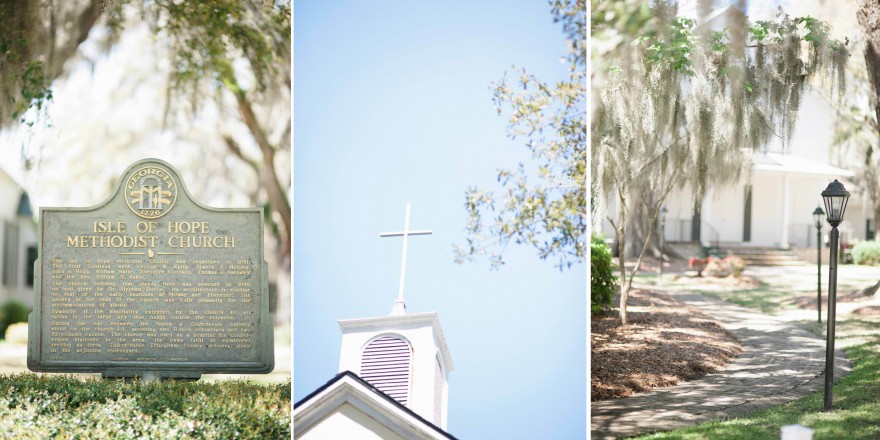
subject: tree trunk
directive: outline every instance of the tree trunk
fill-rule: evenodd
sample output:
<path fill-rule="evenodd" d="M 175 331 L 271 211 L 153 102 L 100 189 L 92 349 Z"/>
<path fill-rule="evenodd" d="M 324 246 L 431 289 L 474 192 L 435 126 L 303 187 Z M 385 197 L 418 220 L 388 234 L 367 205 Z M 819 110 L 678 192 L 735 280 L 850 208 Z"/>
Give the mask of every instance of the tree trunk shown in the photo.
<path fill-rule="evenodd" d="M 860 0 L 857 18 L 865 37 L 865 59 L 867 70 L 868 80 L 870 84 L 870 101 L 875 111 L 875 131 L 877 138 L 873 146 L 874 154 L 880 154 L 880 115 L 880 4 L 875 0 Z M 880 219 L 880 182 L 878 182 L 876 169 L 872 166 L 868 172 L 867 183 L 874 206 L 874 230 L 878 231 L 877 223 Z M 875 240 L 879 238 L 875 234 Z"/>
<path fill-rule="evenodd" d="M 93 0 L 86 2 L 53 1 L 43 2 L 28 0 L 16 0 L 12 1 L 0 1 L 0 41 L 6 42 L 10 48 L 7 52 L 0 53 L 0 97 L 0 128 L 18 120 L 20 114 L 13 116 L 19 109 L 17 103 L 23 99 L 21 82 L 26 70 L 37 62 L 41 63 L 41 72 L 47 85 L 62 75 L 66 61 L 74 55 L 78 47 L 88 36 L 90 31 L 102 14 L 101 1 Z"/>
<path fill-rule="evenodd" d="M 633 280 L 641 265 L 643 258 L 650 249 L 655 256 L 660 256 L 660 242 L 656 241 L 659 235 L 658 218 L 660 207 L 664 202 L 671 191 L 675 182 L 676 172 L 671 172 L 666 178 L 666 182 L 662 183 L 655 180 L 650 183 L 636 186 L 636 190 L 632 190 L 628 187 L 623 189 L 618 187 L 618 225 L 609 217 L 611 223 L 615 230 L 621 278 L 620 291 L 620 304 L 619 313 L 622 325 L 627 325 L 627 315 L 626 306 L 629 293 L 632 287 Z M 636 263 L 628 276 L 625 265 L 625 259 L 630 256 L 637 257 Z M 629 234 L 632 245 L 627 246 L 627 234 Z"/>
<path fill-rule="evenodd" d="M 656 258 L 660 257 L 662 244 L 660 238 L 659 223 L 646 221 L 650 218 L 655 217 L 655 211 L 659 209 L 659 203 L 656 203 L 656 196 L 651 192 L 643 192 L 641 199 L 630 201 L 631 211 L 626 229 L 628 233 L 627 257 L 634 258 L 638 258 L 641 251 L 644 246 L 646 239 L 651 238 L 645 250 L 646 254 Z"/>
<path fill-rule="evenodd" d="M 617 244 L 619 264 L 620 282 L 620 293 L 619 316 L 621 321 L 621 325 L 625 326 L 627 324 L 626 307 L 629 290 L 627 281 L 627 273 L 625 265 L 626 253 L 625 249 L 626 245 L 626 236 L 627 208 L 625 192 L 622 188 L 618 188 L 618 213 L 619 227 L 609 216 L 609 219 L 615 231 Z"/>
<path fill-rule="evenodd" d="M 857 13 L 857 18 L 860 25 L 865 36 L 865 58 L 868 76 L 872 92 L 870 96 L 871 102 L 874 107 L 876 119 L 880 124 L 880 4 L 875 0 L 861 0 L 859 6 Z"/>
<path fill-rule="evenodd" d="M 238 101 L 239 110 L 243 120 L 261 151 L 263 158 L 260 168 L 260 176 L 266 189 L 269 202 L 273 209 L 281 218 L 282 233 L 280 254 L 282 260 L 289 259 L 291 251 L 290 244 L 292 233 L 291 207 L 277 176 L 274 159 L 275 150 L 268 140 L 264 131 L 258 122 L 250 102 L 243 91 L 240 90 L 234 93 Z"/>
<path fill-rule="evenodd" d="M 626 281 L 627 277 L 627 271 L 626 273 L 624 252 L 621 250 L 619 258 L 619 265 L 621 277 L 620 282 L 620 292 L 619 313 L 619 317 L 623 326 L 627 325 L 627 313 L 626 309 L 629 290 L 629 286 Z M 620 248 L 622 249 L 625 244 L 625 236 L 620 233 Z"/>
<path fill-rule="evenodd" d="M 880 181 L 878 181 L 878 175 L 876 168 L 880 163 L 876 160 L 870 160 L 867 167 L 863 170 L 864 174 L 862 182 L 856 182 L 867 188 L 867 194 L 873 204 L 872 214 L 873 214 L 875 237 L 872 239 L 876 241 L 879 237 L 876 235 L 877 231 L 877 220 L 880 220 Z"/>

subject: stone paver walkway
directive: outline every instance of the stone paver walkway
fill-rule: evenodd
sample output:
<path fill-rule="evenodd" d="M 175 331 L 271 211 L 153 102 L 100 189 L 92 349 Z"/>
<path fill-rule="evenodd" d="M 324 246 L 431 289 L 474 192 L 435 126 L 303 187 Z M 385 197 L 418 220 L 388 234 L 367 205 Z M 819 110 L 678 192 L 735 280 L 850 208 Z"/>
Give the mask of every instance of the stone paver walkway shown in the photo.
<path fill-rule="evenodd" d="M 717 320 L 740 340 L 743 351 L 724 371 L 672 387 L 660 389 L 626 398 L 591 403 L 591 431 L 593 439 L 612 439 L 668 430 L 710 420 L 735 417 L 756 409 L 768 407 L 796 399 L 810 392 L 822 390 L 824 383 L 825 341 L 781 318 L 762 314 L 756 311 L 697 294 L 675 293 L 675 298 L 697 308 Z M 835 353 L 835 379 L 850 372 L 851 364 L 839 349 Z"/>

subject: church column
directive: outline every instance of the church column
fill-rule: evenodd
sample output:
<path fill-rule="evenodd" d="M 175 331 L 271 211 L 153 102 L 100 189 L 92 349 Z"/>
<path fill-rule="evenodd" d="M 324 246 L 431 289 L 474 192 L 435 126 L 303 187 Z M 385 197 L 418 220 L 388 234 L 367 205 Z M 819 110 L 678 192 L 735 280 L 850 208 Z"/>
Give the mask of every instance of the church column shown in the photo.
<path fill-rule="evenodd" d="M 783 173 L 783 185 L 782 189 L 783 193 L 782 204 L 782 222 L 781 241 L 780 246 L 783 248 L 789 248 L 789 234 L 790 212 L 790 194 L 789 177 L 788 173 Z"/>
<path fill-rule="evenodd" d="M 711 246 L 711 240 L 713 239 L 710 228 L 712 222 L 712 210 L 713 206 L 714 190 L 711 186 L 707 186 L 705 193 L 701 211 L 701 225 L 698 226 L 701 228 L 701 244 L 707 246 Z M 706 228 L 702 227 L 706 224 Z"/>

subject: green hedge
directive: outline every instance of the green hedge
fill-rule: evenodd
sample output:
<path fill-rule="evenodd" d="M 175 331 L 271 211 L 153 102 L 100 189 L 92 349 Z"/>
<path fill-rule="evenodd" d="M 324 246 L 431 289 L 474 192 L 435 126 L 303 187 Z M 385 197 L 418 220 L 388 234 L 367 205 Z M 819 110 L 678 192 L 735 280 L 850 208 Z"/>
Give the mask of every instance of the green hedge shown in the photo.
<path fill-rule="evenodd" d="M 0 376 L 0 438 L 31 439 L 61 438 L 108 439 L 291 439 L 291 384 L 257 385 L 236 381 L 209 383 L 172 381 L 148 383 L 126 383 L 115 380 L 82 380 L 69 376 L 43 376 L 28 373 L 12 376 Z"/>
<path fill-rule="evenodd" d="M 17 301 L 10 301 L 0 306 L 0 338 L 5 338 L 6 329 L 9 325 L 20 322 L 27 322 L 30 309 L 22 303 Z"/>
<path fill-rule="evenodd" d="M 591 296 L 591 313 L 596 313 L 611 306 L 612 299 L 617 290 L 617 277 L 613 275 L 614 267 L 610 250 L 601 235 L 592 234 L 591 239 L 591 276 L 590 280 L 591 286 L 590 292 Z"/>
<path fill-rule="evenodd" d="M 873 241 L 861 241 L 852 248 L 851 255 L 855 264 L 862 265 L 876 265 L 880 264 L 880 243 Z"/>

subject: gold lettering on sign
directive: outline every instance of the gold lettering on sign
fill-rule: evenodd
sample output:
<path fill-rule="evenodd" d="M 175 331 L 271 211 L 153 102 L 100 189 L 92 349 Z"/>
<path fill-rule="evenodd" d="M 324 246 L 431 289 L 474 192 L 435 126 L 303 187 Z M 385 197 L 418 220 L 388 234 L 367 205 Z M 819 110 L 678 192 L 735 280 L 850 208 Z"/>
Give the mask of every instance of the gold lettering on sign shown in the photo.
<path fill-rule="evenodd" d="M 154 248 L 159 242 L 159 236 L 153 236 L 109 235 L 78 235 L 76 236 L 67 236 L 67 247 L 82 248 Z"/>
<path fill-rule="evenodd" d="M 157 255 L 184 255 L 178 252 L 154 252 L 153 249 L 163 245 L 176 249 L 183 248 L 205 248 L 220 249 L 236 247 L 236 237 L 231 235 L 210 236 L 211 227 L 208 221 L 169 221 L 162 229 L 166 232 L 178 235 L 170 235 L 165 244 L 158 235 L 124 235 L 128 228 L 125 222 L 93 221 L 91 232 L 98 235 L 67 235 L 66 240 L 66 248 L 125 248 L 129 249 L 148 248 L 147 255 L 151 258 Z M 141 221 L 134 226 L 138 234 L 154 234 L 158 229 L 158 222 L 147 222 Z M 144 255 L 144 252 L 127 252 L 123 255 Z"/>
<path fill-rule="evenodd" d="M 205 221 L 200 222 L 192 221 L 189 222 L 185 221 L 177 222 L 179 221 L 170 221 L 167 225 L 167 233 L 203 233 L 205 234 L 209 232 L 209 224 Z"/>
<path fill-rule="evenodd" d="M 113 223 L 108 221 L 97 221 L 93 223 L 93 232 L 96 233 L 121 233 L 125 232 L 125 222 L 117 222 Z"/>
<path fill-rule="evenodd" d="M 235 237 L 217 236 L 213 237 L 199 236 L 194 237 L 190 236 L 175 236 L 177 235 L 168 237 L 168 246 L 172 248 L 235 248 Z"/>

